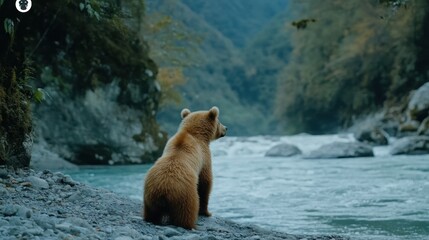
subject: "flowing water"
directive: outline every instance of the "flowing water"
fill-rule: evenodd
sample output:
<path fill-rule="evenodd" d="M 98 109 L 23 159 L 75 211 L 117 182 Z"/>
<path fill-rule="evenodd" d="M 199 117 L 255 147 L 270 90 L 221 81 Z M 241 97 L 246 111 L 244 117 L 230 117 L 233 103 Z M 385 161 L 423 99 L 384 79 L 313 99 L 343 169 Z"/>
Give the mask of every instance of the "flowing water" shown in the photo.
<path fill-rule="evenodd" d="M 320 136 L 298 135 L 286 137 L 252 137 L 246 138 L 228 137 L 212 144 L 214 183 L 209 208 L 213 215 L 228 218 L 237 222 L 254 224 L 266 228 L 297 234 L 338 234 L 352 237 L 354 239 L 429 239 L 429 155 L 411 156 L 392 156 L 388 155 L 389 147 L 378 147 L 374 149 L 376 156 L 368 158 L 330 159 L 304 159 L 300 156 L 288 158 L 269 158 L 262 156 L 270 147 L 281 142 L 296 144 L 305 154 L 323 144 L 335 141 L 354 141 L 350 135 L 336 135 Z M 134 199 L 142 199 L 143 189 L 143 178 L 150 165 L 139 166 L 87 167 L 77 171 L 67 172 L 75 179 L 97 187 L 105 188 Z"/>

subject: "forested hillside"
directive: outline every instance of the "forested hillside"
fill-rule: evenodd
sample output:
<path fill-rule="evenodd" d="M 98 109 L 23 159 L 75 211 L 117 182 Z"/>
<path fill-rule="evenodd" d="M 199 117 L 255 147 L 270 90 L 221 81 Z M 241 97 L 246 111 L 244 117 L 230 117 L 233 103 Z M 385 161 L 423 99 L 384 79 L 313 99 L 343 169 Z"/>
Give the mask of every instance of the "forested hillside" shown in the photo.
<path fill-rule="evenodd" d="M 210 1 L 200 0 L 182 0 L 183 3 L 200 16 L 209 24 L 218 30 L 227 38 L 231 40 L 236 47 L 242 48 L 263 28 L 268 24 L 273 17 L 286 8 L 288 0 L 272 0 L 268 1 L 254 0 L 249 0 L 245 1 L 241 0 L 237 1 L 225 0 Z"/>
<path fill-rule="evenodd" d="M 304 132 L 315 133 L 335 132 L 350 126 L 357 119 L 400 103 L 408 96 L 411 90 L 417 88 L 427 81 L 427 44 L 424 40 L 428 32 L 427 18 L 428 8 L 426 1 L 331 1 L 322 4 L 318 1 L 216 1 L 166 1 L 157 1 L 158 6 L 149 11 L 159 12 L 159 5 L 180 5 L 180 7 L 161 10 L 162 14 L 174 16 L 173 20 L 181 23 L 189 29 L 189 34 L 201 37 L 201 43 L 194 46 L 199 55 L 196 59 L 199 67 L 186 67 L 184 78 L 187 82 L 178 88 L 184 99 L 178 106 L 200 106 L 217 104 L 226 111 L 233 134 L 279 134 Z M 206 99 L 194 97 L 207 95 Z M 261 10 L 256 13 L 252 11 L 257 8 Z M 259 23 L 251 25 L 255 19 Z M 175 119 L 170 117 L 167 122 Z M 226 104 L 221 103 L 226 98 Z"/>
<path fill-rule="evenodd" d="M 410 90 L 415 89 L 428 81 L 429 64 L 427 51 L 429 42 L 426 40 L 429 33 L 429 3 L 425 0 L 406 1 L 404 5 L 398 3 L 392 8 L 389 1 L 385 4 L 375 1 L 330 1 L 322 4 L 318 1 L 292 1 L 290 8 L 301 13 L 302 18 L 313 18 L 317 21 L 309 23 L 305 29 L 295 30 L 291 35 L 291 45 L 293 50 L 288 64 L 283 67 L 278 77 L 279 85 L 276 101 L 277 116 L 287 131 L 293 133 L 304 131 L 315 133 L 324 133 L 338 130 L 351 125 L 356 118 L 399 103 L 409 95 Z"/>
<path fill-rule="evenodd" d="M 175 88 L 183 98 L 178 104 L 171 104 L 164 106 L 158 118 L 171 135 L 176 130 L 179 119 L 178 111 L 185 106 L 194 109 L 205 109 L 215 105 L 220 107 L 223 121 L 229 127 L 231 135 L 242 135 L 267 134 L 269 129 L 274 127 L 270 124 L 273 114 L 266 115 L 267 106 L 260 102 L 259 91 L 246 76 L 251 68 L 244 60 L 242 47 L 249 41 L 278 13 L 282 11 L 287 1 L 273 1 L 268 3 L 260 0 L 244 1 L 190 1 L 169 0 L 155 1 L 147 1 L 148 21 L 152 21 L 154 26 L 165 22 L 168 18 L 168 24 L 163 25 L 169 34 L 157 32 L 148 38 L 152 48 L 152 55 L 161 66 L 160 72 L 168 68 L 180 69 L 183 74 L 183 82 Z M 169 45 L 174 45 L 175 40 L 181 41 L 179 46 L 183 46 L 183 38 L 190 39 L 184 44 L 189 46 L 178 51 L 176 47 L 170 54 L 159 55 L 160 50 L 170 49 Z M 173 33 L 176 29 L 181 29 L 183 34 L 179 36 Z M 170 59 L 176 55 L 187 56 L 178 60 Z M 159 81 L 172 82 L 171 78 Z M 166 43 L 159 46 L 159 42 Z"/>

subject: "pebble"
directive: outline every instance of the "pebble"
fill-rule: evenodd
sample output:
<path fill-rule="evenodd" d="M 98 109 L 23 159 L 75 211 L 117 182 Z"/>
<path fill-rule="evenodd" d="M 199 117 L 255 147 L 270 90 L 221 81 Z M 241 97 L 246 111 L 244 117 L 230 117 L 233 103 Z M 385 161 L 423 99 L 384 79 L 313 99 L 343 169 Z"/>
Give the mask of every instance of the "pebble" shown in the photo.
<path fill-rule="evenodd" d="M 7 169 L 3 168 L 0 168 L 0 179 L 7 179 L 9 175 Z"/>
<path fill-rule="evenodd" d="M 305 237 L 270 232 L 245 225 L 239 225 L 223 219 L 214 217 L 208 218 L 200 218 L 196 230 L 189 231 L 182 228 L 171 226 L 158 226 L 147 223 L 140 217 L 142 203 L 119 196 L 106 190 L 93 188 L 75 181 L 69 176 L 59 172 L 53 173 L 48 171 L 36 172 L 25 170 L 14 171 L 10 170 L 4 171 L 0 166 L 0 173 L 7 177 L 1 178 L 0 189 L 0 239 L 78 239 L 96 239 L 133 240 L 137 239 L 148 240 L 221 240 L 242 238 L 255 240 L 259 239 L 288 240 L 301 239 Z M 332 238 L 323 236 L 312 237 L 308 239 L 327 240 Z M 337 240 L 342 238 L 336 236 Z"/>
<path fill-rule="evenodd" d="M 5 216 L 7 217 L 16 215 L 16 213 L 17 213 L 19 209 L 19 205 L 11 204 L 5 204 L 7 205 L 3 205 L 0 209 L 0 212 Z"/>
<path fill-rule="evenodd" d="M 132 240 L 134 239 L 128 236 L 118 236 L 120 237 L 116 237 L 115 240 Z"/>
<path fill-rule="evenodd" d="M 26 181 L 30 182 L 33 187 L 41 189 L 48 189 L 49 187 L 49 185 L 47 181 L 38 177 L 34 176 L 30 176 L 26 179 Z"/>
<path fill-rule="evenodd" d="M 165 236 L 170 237 L 175 236 L 181 234 L 178 231 L 169 227 L 166 227 L 164 230 L 164 232 Z"/>

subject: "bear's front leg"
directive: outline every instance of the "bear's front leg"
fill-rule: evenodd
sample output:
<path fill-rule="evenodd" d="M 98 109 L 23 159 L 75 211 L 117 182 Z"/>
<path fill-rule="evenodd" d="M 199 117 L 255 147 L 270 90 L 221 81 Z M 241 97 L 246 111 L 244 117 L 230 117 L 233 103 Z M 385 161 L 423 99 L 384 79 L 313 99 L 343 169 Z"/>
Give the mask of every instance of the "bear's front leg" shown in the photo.
<path fill-rule="evenodd" d="M 211 191 L 212 185 L 213 176 L 212 175 L 211 166 L 210 166 L 203 168 L 199 176 L 198 189 L 198 193 L 200 202 L 199 211 L 199 215 L 206 216 L 208 217 L 212 215 L 211 214 L 208 210 L 208 206 L 209 196 Z"/>

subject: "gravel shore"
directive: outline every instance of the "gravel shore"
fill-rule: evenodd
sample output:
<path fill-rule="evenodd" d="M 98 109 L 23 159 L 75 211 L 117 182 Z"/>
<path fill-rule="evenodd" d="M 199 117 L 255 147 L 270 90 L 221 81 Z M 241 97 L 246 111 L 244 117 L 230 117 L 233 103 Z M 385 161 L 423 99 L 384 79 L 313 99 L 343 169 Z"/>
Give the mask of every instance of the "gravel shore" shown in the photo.
<path fill-rule="evenodd" d="M 301 239 L 327 240 L 344 238 L 337 236 L 317 236 L 293 235 L 265 230 L 255 226 L 238 224 L 218 217 L 200 217 L 196 229 L 191 231 L 172 226 L 157 226 L 144 222 L 141 217 L 141 202 L 122 197 L 106 190 L 94 188 L 75 181 L 69 176 L 59 172 L 24 170 L 20 169 L 14 170 L 0 167 L 0 239 L 100 239 L 131 240 L 135 239 L 150 240 L 178 239 L 188 240 L 201 239 L 205 240 L 228 239 L 288 239 L 292 240 Z"/>

